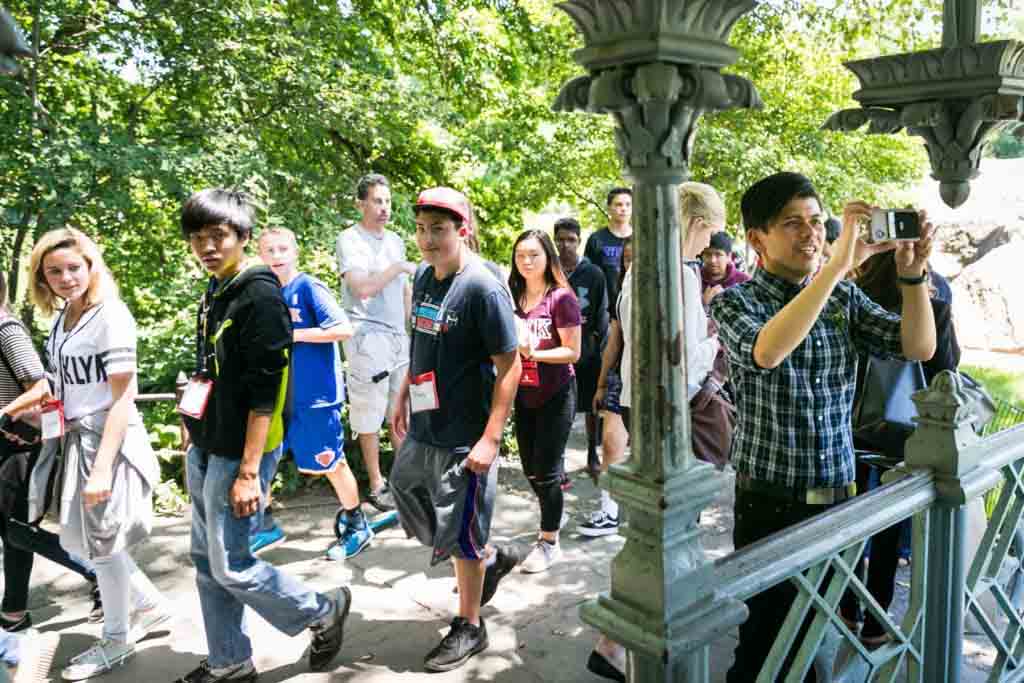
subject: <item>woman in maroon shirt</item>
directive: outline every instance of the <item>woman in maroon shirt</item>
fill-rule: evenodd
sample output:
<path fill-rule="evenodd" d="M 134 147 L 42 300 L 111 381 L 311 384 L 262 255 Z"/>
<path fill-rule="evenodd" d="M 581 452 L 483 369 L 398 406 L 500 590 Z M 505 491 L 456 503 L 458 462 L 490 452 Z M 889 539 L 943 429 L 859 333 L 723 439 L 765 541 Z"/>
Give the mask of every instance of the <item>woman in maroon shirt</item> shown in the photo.
<path fill-rule="evenodd" d="M 539 500 L 541 515 L 540 533 L 537 542 L 522 564 L 522 572 L 529 573 L 545 571 L 560 555 L 558 538 L 564 506 L 563 492 L 560 485 L 564 466 L 564 452 L 575 414 L 576 390 L 573 366 L 580 354 L 582 317 L 578 301 L 561 268 L 553 242 L 546 233 L 536 230 L 527 230 L 518 237 L 514 245 L 509 285 L 516 306 L 523 369 L 515 409 L 515 428 L 523 471 Z"/>

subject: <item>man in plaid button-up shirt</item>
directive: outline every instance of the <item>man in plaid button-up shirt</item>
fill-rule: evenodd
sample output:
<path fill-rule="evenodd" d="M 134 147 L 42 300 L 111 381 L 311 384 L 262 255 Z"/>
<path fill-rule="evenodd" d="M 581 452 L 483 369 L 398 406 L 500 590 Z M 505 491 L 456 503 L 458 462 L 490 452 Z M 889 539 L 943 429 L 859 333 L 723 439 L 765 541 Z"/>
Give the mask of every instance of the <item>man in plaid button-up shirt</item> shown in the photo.
<path fill-rule="evenodd" d="M 807 490 L 840 488 L 855 480 L 851 420 L 858 351 L 925 361 L 935 352 L 935 324 L 922 275 L 931 249 L 931 225 L 925 224 L 918 242 L 866 244 L 859 237 L 860 223 L 870 219 L 871 206 L 855 201 L 844 207 L 843 230 L 833 246 L 831 259 L 821 266 L 822 249 L 825 242 L 824 211 L 810 180 L 795 173 L 778 173 L 755 184 L 743 195 L 742 210 L 747 238 L 764 264 L 751 280 L 723 292 L 712 301 L 712 315 L 718 324 L 721 341 L 727 350 L 737 401 L 737 421 L 731 459 L 737 471 L 734 545 L 738 549 L 826 510 L 828 505 L 808 504 Z M 748 683 L 756 679 L 796 593 L 787 582 L 749 600 L 750 618 L 743 624 L 729 683 Z M 903 316 L 893 316 L 873 303 L 845 276 L 872 254 L 894 249 L 903 288 Z"/>

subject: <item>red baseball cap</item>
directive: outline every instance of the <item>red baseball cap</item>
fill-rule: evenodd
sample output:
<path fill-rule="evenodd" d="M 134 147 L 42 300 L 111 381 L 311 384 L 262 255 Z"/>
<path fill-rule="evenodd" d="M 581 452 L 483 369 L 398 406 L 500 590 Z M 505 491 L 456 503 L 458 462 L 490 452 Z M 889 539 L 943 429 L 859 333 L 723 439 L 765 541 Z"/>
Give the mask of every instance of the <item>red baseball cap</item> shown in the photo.
<path fill-rule="evenodd" d="M 461 218 L 463 223 L 467 227 L 472 228 L 472 219 L 469 200 L 463 193 L 448 187 L 437 187 L 424 190 L 420 193 L 414 206 L 414 212 L 421 209 L 432 208 L 444 209 L 453 213 Z"/>

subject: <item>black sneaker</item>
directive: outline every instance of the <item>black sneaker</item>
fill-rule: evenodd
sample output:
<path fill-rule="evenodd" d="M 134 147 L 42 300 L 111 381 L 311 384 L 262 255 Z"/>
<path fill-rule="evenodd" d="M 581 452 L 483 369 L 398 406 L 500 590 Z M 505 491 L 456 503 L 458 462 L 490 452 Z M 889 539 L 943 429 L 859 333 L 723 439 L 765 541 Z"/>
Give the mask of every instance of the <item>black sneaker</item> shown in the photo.
<path fill-rule="evenodd" d="M 87 619 L 88 623 L 101 623 L 104 619 L 104 613 L 102 601 L 98 585 L 94 584 L 91 590 L 91 596 L 93 604 Z"/>
<path fill-rule="evenodd" d="M 245 662 L 216 672 L 209 666 L 208 661 L 204 659 L 197 668 L 175 681 L 174 683 L 252 683 L 257 680 L 258 674 L 251 661 Z"/>
<path fill-rule="evenodd" d="M 312 634 L 309 655 L 310 670 L 316 672 L 323 671 L 327 669 L 342 647 L 344 626 L 351 606 L 352 597 L 349 588 L 341 587 L 333 592 L 330 596 L 332 603 L 331 611 L 320 621 L 310 627 Z"/>
<path fill-rule="evenodd" d="M 496 554 L 495 561 L 486 568 L 481 597 L 481 607 L 487 604 L 493 597 L 496 592 L 499 583 L 519 562 L 518 556 L 512 549 L 498 546 L 495 550 Z"/>
<path fill-rule="evenodd" d="M 23 614 L 23 617 L 17 620 L 10 620 L 0 615 L 0 626 L 3 630 L 11 633 L 24 631 L 30 628 L 32 624 L 31 614 L 27 611 Z"/>
<path fill-rule="evenodd" d="M 379 511 L 386 512 L 395 509 L 394 501 L 392 496 L 389 482 L 385 479 L 383 485 L 375 491 L 369 491 L 364 498 L 368 502 Z"/>
<path fill-rule="evenodd" d="M 455 617 L 451 623 L 451 627 L 448 633 L 441 641 L 425 658 L 424 667 L 427 671 L 434 672 L 450 671 L 461 666 L 471 657 L 487 649 L 488 641 L 485 623 L 481 617 L 479 627 L 471 625 L 464 617 Z"/>

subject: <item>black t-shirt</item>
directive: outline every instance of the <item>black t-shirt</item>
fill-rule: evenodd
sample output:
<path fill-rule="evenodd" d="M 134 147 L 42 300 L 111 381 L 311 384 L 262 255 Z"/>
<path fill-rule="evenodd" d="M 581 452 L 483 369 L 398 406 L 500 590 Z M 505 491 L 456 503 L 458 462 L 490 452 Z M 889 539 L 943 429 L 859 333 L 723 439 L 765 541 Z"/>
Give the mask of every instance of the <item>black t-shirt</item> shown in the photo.
<path fill-rule="evenodd" d="M 620 269 L 622 257 L 623 245 L 626 238 L 616 236 L 606 227 L 590 235 L 587 241 L 584 255 L 601 270 L 605 277 L 609 308 L 614 307 L 618 298 Z"/>
<path fill-rule="evenodd" d="M 414 379 L 426 373 L 434 372 L 439 408 L 411 414 L 409 433 L 415 440 L 440 448 L 472 447 L 483 434 L 489 415 L 495 375 L 491 356 L 514 351 L 518 346 L 515 317 L 508 293 L 479 259 L 472 258 L 460 272 L 440 281 L 435 278 L 433 267 L 422 268 L 415 279 L 413 291 L 410 377 Z"/>
<path fill-rule="evenodd" d="M 605 278 L 602 272 L 584 256 L 568 277 L 569 283 L 576 293 L 582 315 L 581 348 L 579 364 L 592 363 L 595 357 L 599 358 L 609 326 L 609 305 Z"/>

